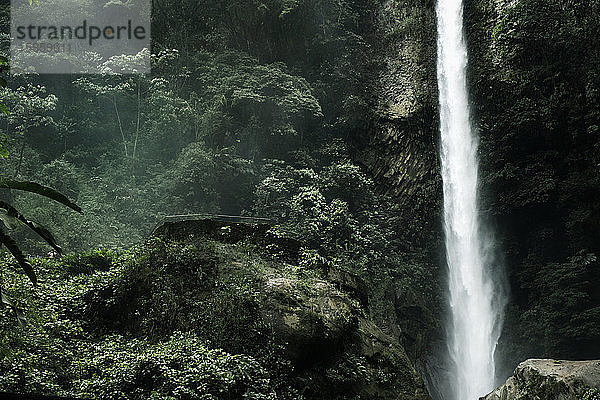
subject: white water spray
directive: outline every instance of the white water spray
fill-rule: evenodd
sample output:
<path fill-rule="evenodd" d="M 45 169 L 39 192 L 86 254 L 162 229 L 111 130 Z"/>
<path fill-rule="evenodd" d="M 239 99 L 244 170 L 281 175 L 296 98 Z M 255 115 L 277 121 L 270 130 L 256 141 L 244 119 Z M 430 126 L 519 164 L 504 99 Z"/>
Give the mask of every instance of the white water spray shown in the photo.
<path fill-rule="evenodd" d="M 441 155 L 444 201 L 444 221 L 447 261 L 449 272 L 449 297 L 452 316 L 448 341 L 451 360 L 455 368 L 453 372 L 453 400 L 475 400 L 493 390 L 495 372 L 494 357 L 503 307 L 494 305 L 495 287 L 487 272 L 487 262 L 484 249 L 485 245 L 478 215 L 478 184 L 477 141 L 470 119 L 466 78 L 467 49 L 463 31 L 463 9 L 462 0 L 438 0 L 437 9 L 438 43 L 438 60 L 437 64 L 440 108 L 441 140 Z"/>

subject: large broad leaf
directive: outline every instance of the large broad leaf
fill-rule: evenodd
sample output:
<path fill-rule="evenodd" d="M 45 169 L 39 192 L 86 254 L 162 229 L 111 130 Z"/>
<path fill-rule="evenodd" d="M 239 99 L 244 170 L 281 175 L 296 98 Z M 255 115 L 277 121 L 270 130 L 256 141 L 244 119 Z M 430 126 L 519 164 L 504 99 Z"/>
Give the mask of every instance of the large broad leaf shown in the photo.
<path fill-rule="evenodd" d="M 14 312 L 16 317 L 20 324 L 24 323 L 26 320 L 26 318 L 22 310 L 18 307 L 16 305 L 12 299 L 2 291 L 1 286 L 0 289 L 0 308 L 7 306 Z"/>
<path fill-rule="evenodd" d="M 82 209 L 59 192 L 54 189 L 44 186 L 34 182 L 26 181 L 18 181 L 4 178 L 0 178 L 0 188 L 6 188 L 26 191 L 38 194 L 49 198 L 69 207 L 77 212 L 82 213 Z"/>
<path fill-rule="evenodd" d="M 47 229 L 35 222 L 27 219 L 22 215 L 11 205 L 3 201 L 0 201 L 0 218 L 9 229 L 12 229 L 20 223 L 24 224 L 35 232 L 41 237 L 60 254 L 62 254 L 62 249 L 56 242 L 53 236 Z"/>
<path fill-rule="evenodd" d="M 38 284 L 37 283 L 37 278 L 33 269 L 33 268 L 22 252 L 13 238 L 8 235 L 0 228 L 0 243 L 5 245 L 8 250 L 13 255 L 25 272 L 34 285 Z"/>

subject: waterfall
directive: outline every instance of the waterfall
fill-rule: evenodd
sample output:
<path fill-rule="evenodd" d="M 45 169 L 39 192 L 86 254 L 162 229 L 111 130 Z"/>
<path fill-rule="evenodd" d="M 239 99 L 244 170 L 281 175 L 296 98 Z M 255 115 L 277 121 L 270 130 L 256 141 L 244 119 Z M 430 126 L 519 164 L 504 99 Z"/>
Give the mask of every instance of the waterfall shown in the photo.
<path fill-rule="evenodd" d="M 502 308 L 495 299 L 499 295 L 489 274 L 489 261 L 485 249 L 487 245 L 478 212 L 478 165 L 477 154 L 478 142 L 470 118 L 466 77 L 467 50 L 463 29 L 463 6 L 461 0 L 438 0 L 437 9 L 438 43 L 438 59 L 437 63 L 440 111 L 441 155 L 444 201 L 444 221 L 446 252 L 448 269 L 449 300 L 451 309 L 448 343 L 449 356 L 454 369 L 451 373 L 453 384 L 453 400 L 475 400 L 493 390 L 495 381 L 494 353 L 499 334 Z"/>

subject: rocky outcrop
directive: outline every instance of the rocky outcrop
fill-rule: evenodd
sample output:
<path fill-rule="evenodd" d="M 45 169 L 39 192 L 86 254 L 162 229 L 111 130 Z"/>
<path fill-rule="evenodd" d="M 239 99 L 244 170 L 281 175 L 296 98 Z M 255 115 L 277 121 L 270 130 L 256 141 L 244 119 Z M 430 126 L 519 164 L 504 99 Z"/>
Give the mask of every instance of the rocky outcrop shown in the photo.
<path fill-rule="evenodd" d="M 438 100 L 436 70 L 436 35 L 435 0 L 385 0 L 380 3 L 372 44 L 380 68 L 373 77 L 373 121 L 369 133 L 357 147 L 355 159 L 366 167 L 377 183 L 381 191 L 394 196 L 403 212 L 403 236 L 400 241 L 407 251 L 418 253 L 420 258 L 422 249 L 439 237 L 439 217 L 441 190 L 438 156 Z M 396 281 L 380 296 L 394 305 L 394 311 L 377 321 L 389 333 L 399 340 L 428 386 L 433 398 L 445 398 L 441 388 L 448 387 L 447 382 L 436 382 L 446 376 L 443 355 L 444 345 L 441 341 L 442 329 L 432 316 L 439 315 L 438 304 L 432 304 L 406 287 L 404 283 Z M 438 261 L 433 259 L 434 269 Z"/>
<path fill-rule="evenodd" d="M 509 378 L 505 384 L 481 399 L 486 400 L 527 400 L 531 399 L 542 400 L 595 400 L 600 398 L 600 360 L 584 361 L 564 361 L 545 359 L 530 359 L 520 364 L 516 369 L 513 376 Z"/>
<path fill-rule="evenodd" d="M 364 144 L 358 157 L 368 168 L 385 190 L 408 201 L 423 184 L 436 176 L 438 171 L 437 156 L 437 93 L 435 61 L 435 23 L 434 2 L 427 0 L 412 0 L 408 1 L 388 0 L 383 2 L 378 20 L 377 48 L 382 67 L 376 83 L 376 116 L 370 142 Z"/>
<path fill-rule="evenodd" d="M 374 379 L 371 384 L 365 386 L 362 391 L 363 398 L 374 399 L 423 400 L 431 399 L 424 384 L 422 379 L 412 366 L 404 350 L 397 340 L 385 334 L 371 321 L 365 318 L 360 318 L 355 338 L 357 343 L 352 348 L 367 359 L 373 371 L 377 371 L 379 376 L 395 377 L 386 383 L 384 379 Z"/>
<path fill-rule="evenodd" d="M 355 398 L 386 399 L 426 400 L 430 399 L 422 379 L 413 367 L 404 349 L 397 340 L 382 332 L 380 328 L 366 317 L 358 298 L 340 290 L 340 285 L 325 279 L 299 277 L 292 274 L 281 274 L 276 270 L 270 270 L 262 288 L 261 312 L 264 320 L 269 322 L 275 338 L 282 344 L 285 354 L 299 373 L 299 380 L 305 382 L 305 395 L 309 398 Z"/>
<path fill-rule="evenodd" d="M 227 326 L 227 331 L 239 332 L 260 347 L 267 347 L 273 341 L 281 352 L 284 364 L 292 366 L 292 371 L 286 379 L 287 383 L 302 390 L 305 399 L 331 399 L 430 400 L 425 384 L 415 369 L 398 339 L 384 333 L 367 315 L 366 308 L 368 298 L 364 282 L 356 275 L 336 267 L 316 264 L 309 267 L 300 265 L 300 242 L 272 229 L 268 224 L 211 217 L 176 221 L 166 221 L 154 230 L 153 244 L 168 251 L 164 260 L 156 256 L 150 257 L 152 274 L 156 280 L 164 280 L 165 276 L 176 274 L 175 281 L 181 277 L 169 260 L 179 265 L 190 247 L 203 249 L 203 255 L 196 253 L 188 259 L 190 266 L 205 265 L 204 259 L 214 260 L 211 270 L 215 271 L 211 276 L 203 266 L 206 281 L 203 287 L 185 280 L 192 289 L 184 295 L 187 300 L 196 296 L 214 298 L 219 305 L 230 303 L 233 297 L 242 301 L 228 310 L 215 310 L 212 306 L 187 308 L 177 307 L 179 314 L 205 315 L 205 320 L 218 319 L 218 326 Z M 237 351 L 252 355 L 255 347 L 242 345 Z M 239 284 L 231 282 L 242 282 L 252 295 L 240 294 Z M 256 250 L 249 253 L 241 252 L 238 246 L 242 244 Z M 234 319 L 230 316 L 235 313 L 246 314 Z M 176 301 L 184 300 L 183 296 L 176 295 Z M 220 345 L 218 338 L 212 337 L 216 345 Z M 135 276 L 146 275 L 137 270 Z M 207 240 L 215 245 L 206 247 Z M 186 330 L 182 325 L 175 329 Z M 263 254 L 260 249 L 269 249 Z"/>
<path fill-rule="evenodd" d="M 285 349 L 288 356 L 298 365 L 303 367 L 313 363 L 317 360 L 327 359 L 343 346 L 346 335 L 356 329 L 359 310 L 349 297 L 324 280 L 304 281 L 290 277 L 277 276 L 267 280 L 265 286 L 265 298 L 263 308 L 266 320 L 270 321 L 278 339 L 282 340 L 286 344 Z"/>

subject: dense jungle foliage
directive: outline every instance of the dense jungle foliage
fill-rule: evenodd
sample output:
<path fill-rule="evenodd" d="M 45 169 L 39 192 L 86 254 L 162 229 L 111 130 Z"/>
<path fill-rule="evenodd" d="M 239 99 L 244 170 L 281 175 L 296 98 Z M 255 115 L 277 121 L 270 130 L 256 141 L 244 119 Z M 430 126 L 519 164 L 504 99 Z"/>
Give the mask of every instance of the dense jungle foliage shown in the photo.
<path fill-rule="evenodd" d="M 419 290 L 433 285 L 434 270 L 426 270 L 424 258 L 408 247 L 410 210 L 402 210 L 391 197 L 383 195 L 374 181 L 352 157 L 352 138 L 366 134 L 372 114 L 371 73 L 375 65 L 367 38 L 373 35 L 376 4 L 347 2 L 159 1 L 153 3 L 152 74 L 135 76 L 95 75 L 17 75 L 10 78 L 3 99 L 10 112 L 1 118 L 9 156 L 1 161 L 5 177 L 43 182 L 72 199 L 85 211 L 81 216 L 39 197 L 13 192 L 2 194 L 30 218 L 49 227 L 67 253 L 97 248 L 112 249 L 68 256 L 57 262 L 50 248 L 23 229 L 11 232 L 28 253 L 42 256 L 33 264 L 40 277 L 40 287 L 32 290 L 7 261 L 3 265 L 3 288 L 24 312 L 27 322 L 18 330 L 5 309 L 1 390 L 110 398 L 200 398 L 320 398 L 323 386 L 332 385 L 331 398 L 365 397 L 365 389 L 389 382 L 388 389 L 370 389 L 371 396 L 386 398 L 404 391 L 413 399 L 420 384 L 413 377 L 395 378 L 396 372 L 369 367 L 379 356 L 371 350 L 369 362 L 356 350 L 334 352 L 340 360 L 319 366 L 319 372 L 304 373 L 303 361 L 277 361 L 280 351 L 265 334 L 255 338 L 258 321 L 235 321 L 265 300 L 255 298 L 259 289 L 226 282 L 237 278 L 220 274 L 216 287 L 237 299 L 220 299 L 218 292 L 210 302 L 193 300 L 194 294 L 177 289 L 186 277 L 173 274 L 167 266 L 186 267 L 177 260 L 162 265 L 158 259 L 147 262 L 154 266 L 133 280 L 121 279 L 124 267 L 132 275 L 131 245 L 143 242 L 163 216 L 173 214 L 225 214 L 265 217 L 304 243 L 313 262 L 356 274 L 376 290 L 363 291 L 362 299 L 393 296 L 395 279 L 433 299 L 437 290 Z M 393 302 L 374 302 L 360 313 L 379 315 L 387 320 L 394 313 Z M 412 370 L 402 350 L 391 350 L 381 350 L 397 358 L 394 368 Z M 128 301 L 139 301 L 137 321 L 112 321 L 131 311 Z M 9 7 L 3 5 L 3 44 L 8 45 Z M 200 314 L 191 321 L 164 325 L 164 319 L 179 319 L 191 310 Z M 158 294 L 153 285 L 166 285 Z M 349 336 L 343 346 L 353 346 Z M 160 309 L 165 301 L 172 309 Z"/>
<path fill-rule="evenodd" d="M 1 262 L 0 285 L 22 310 L 27 320 L 21 326 L 6 307 L 3 311 L 0 350 L 0 390 L 108 398 L 387 399 L 424 397 L 406 356 L 433 387 L 431 364 L 441 364 L 445 283 L 440 214 L 441 188 L 436 154 L 438 133 L 436 111 L 434 0 L 355 0 L 153 0 L 151 75 L 18 75 L 9 77 L 1 98 L 10 113 L 0 115 L 1 142 L 9 154 L 0 160 L 2 178 L 36 181 L 57 189 L 83 209 L 83 216 L 37 195 L 2 189 L 1 198 L 50 230 L 67 255 L 61 259 L 24 227 L 11 231 L 41 278 L 35 289 L 8 255 Z M 475 120 L 480 136 L 482 216 L 495 226 L 499 271 L 507 271 L 510 298 L 499 350 L 503 378 L 525 357 L 600 358 L 600 262 L 600 71 L 600 1 L 522 0 L 512 2 L 468 0 L 464 9 L 470 53 L 470 84 Z M 212 238 L 189 243 L 147 239 L 154 226 L 166 215 L 192 213 L 269 217 L 279 233 L 302 241 L 303 253 L 290 260 L 245 240 L 234 244 Z M 296 307 L 308 316 L 299 325 L 326 327 L 322 334 L 278 330 L 269 311 Z M 427 173 L 417 187 L 391 187 L 395 177 L 412 174 L 404 164 L 426 153 L 401 152 L 416 143 L 430 155 L 420 159 Z M 0 49 L 8 56 L 11 7 L 4 0 L 0 7 Z M 304 304 L 319 303 L 319 298 L 339 299 L 340 317 L 304 311 Z M 326 358 L 307 363 L 289 343 L 305 343 L 316 352 L 332 347 Z M 292 283 L 273 297 L 284 303 L 272 305 L 268 281 Z M 418 86 L 386 77 L 405 67 Z M 407 134 L 380 139 L 390 124 Z M 367 146 L 374 147 L 375 163 L 360 156 Z M 402 106 L 381 109 L 381 96 Z M 367 352 L 366 336 L 381 344 Z M 112 1 L 110 6 L 127 8 L 129 2 Z M 51 7 L 54 0 L 40 0 L 40 7 Z M 378 173 L 379 164 L 389 164 L 388 172 Z M 312 297 L 325 284 L 334 288 Z M 398 42 L 402 51 L 385 52 Z M 322 341 L 342 337 L 343 344 Z"/>
<path fill-rule="evenodd" d="M 18 328 L 7 307 L 3 311 L 0 371 L 0 388 L 5 391 L 107 399 L 228 399 L 391 398 L 401 394 L 407 398 L 426 399 L 425 389 L 400 346 L 367 321 L 358 299 L 350 297 L 325 280 L 326 275 L 311 252 L 289 257 L 289 249 L 274 242 L 266 248 L 250 241 L 227 243 L 196 234 L 182 243 L 155 238 L 144 245 L 126 251 L 94 250 L 66 256 L 59 261 L 36 257 L 33 261 L 40 272 L 40 288 L 33 292 L 26 277 L 13 271 L 6 259 L 2 263 L 6 286 L 25 309 L 27 320 Z M 287 325 L 287 318 L 298 318 L 297 325 Z"/>

